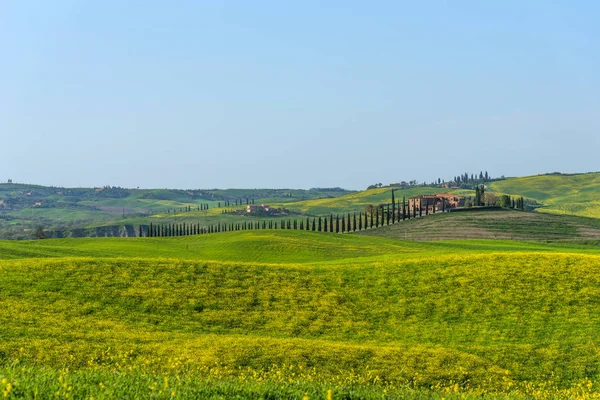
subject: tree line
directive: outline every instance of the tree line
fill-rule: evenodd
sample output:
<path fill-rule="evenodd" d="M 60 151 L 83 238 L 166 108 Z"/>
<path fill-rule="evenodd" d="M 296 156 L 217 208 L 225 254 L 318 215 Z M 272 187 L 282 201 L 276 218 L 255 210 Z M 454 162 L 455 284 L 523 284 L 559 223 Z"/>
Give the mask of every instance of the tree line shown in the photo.
<path fill-rule="evenodd" d="M 374 206 L 368 206 L 365 211 L 325 216 L 287 219 L 281 220 L 249 221 L 233 223 L 223 222 L 201 227 L 200 223 L 192 224 L 160 224 L 140 225 L 139 230 L 139 236 L 158 237 L 184 236 L 232 231 L 268 229 L 286 229 L 338 233 L 346 233 L 375 228 L 400 222 L 409 219 L 429 215 L 429 199 L 425 202 L 419 202 L 418 207 L 414 204 L 411 211 L 410 206 L 405 197 L 401 201 L 396 199 L 393 190 L 391 203 Z M 447 211 L 443 200 L 442 212 Z M 432 212 L 435 213 L 435 206 Z"/>
<path fill-rule="evenodd" d="M 405 197 L 401 200 L 396 200 L 394 190 L 392 190 L 391 202 L 374 206 L 367 206 L 364 211 L 314 217 L 293 218 L 278 220 L 265 220 L 237 222 L 222 222 L 202 227 L 200 223 L 190 224 L 152 224 L 139 226 L 139 237 L 166 237 L 194 235 L 234 231 L 271 229 L 296 230 L 336 233 L 348 233 L 371 229 L 402 222 L 402 221 L 421 217 L 436 213 L 449 211 L 444 198 L 440 198 L 441 202 L 441 210 L 436 208 L 436 202 L 430 203 L 430 198 L 414 199 L 412 207 Z M 514 198 L 506 195 L 500 196 L 500 202 L 497 201 L 493 204 L 486 204 L 485 200 L 486 196 L 483 185 L 477 188 L 474 202 L 475 206 L 502 206 L 515 209 L 524 209 L 524 201 L 522 197 Z"/>

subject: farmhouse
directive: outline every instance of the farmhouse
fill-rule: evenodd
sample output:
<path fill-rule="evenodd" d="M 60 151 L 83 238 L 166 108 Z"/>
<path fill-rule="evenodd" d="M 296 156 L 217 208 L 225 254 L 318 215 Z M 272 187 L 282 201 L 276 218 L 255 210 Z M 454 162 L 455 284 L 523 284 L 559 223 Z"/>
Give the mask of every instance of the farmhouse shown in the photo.
<path fill-rule="evenodd" d="M 270 205 L 262 204 L 260 205 L 247 205 L 247 213 L 258 214 L 269 214 L 271 211 Z"/>
<path fill-rule="evenodd" d="M 465 198 L 463 197 L 448 193 L 439 193 L 434 195 L 426 195 L 416 196 L 409 198 L 409 209 L 411 213 L 416 207 L 416 210 L 422 209 L 424 213 L 433 213 L 455 208 L 464 207 L 465 203 Z"/>

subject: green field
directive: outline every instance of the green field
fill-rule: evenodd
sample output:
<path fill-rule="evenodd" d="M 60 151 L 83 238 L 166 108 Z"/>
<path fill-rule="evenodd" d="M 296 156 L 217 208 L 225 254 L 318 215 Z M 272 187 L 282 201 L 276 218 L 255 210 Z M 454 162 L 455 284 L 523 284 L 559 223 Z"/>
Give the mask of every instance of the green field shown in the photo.
<path fill-rule="evenodd" d="M 67 236 L 73 231 L 92 228 L 87 234 L 93 234 L 93 229 L 102 226 L 123 226 L 129 224 L 139 225 L 149 223 L 149 216 L 155 216 L 163 221 L 170 220 L 172 224 L 180 220 L 181 214 L 188 214 L 182 211 L 188 208 L 195 210 L 201 205 L 209 206 L 209 215 L 202 213 L 189 214 L 187 219 L 205 223 L 209 220 L 232 221 L 228 216 L 220 216 L 222 209 L 216 210 L 220 203 L 222 208 L 227 200 L 233 204 L 232 208 L 237 208 L 234 203 L 243 204 L 247 202 L 283 204 L 311 199 L 328 198 L 343 195 L 350 192 L 339 188 L 300 190 L 302 189 L 230 189 L 192 190 L 158 189 L 90 188 L 66 188 L 21 184 L 10 184 L 0 183 L 0 238 L 17 239 L 29 239 L 33 237 L 34 231 L 39 225 L 50 232 L 57 231 L 66 231 Z"/>
<path fill-rule="evenodd" d="M 584 174 L 553 174 L 514 178 L 493 182 L 488 185 L 491 191 L 523 196 L 528 199 L 534 200 L 542 205 L 537 211 L 556 214 L 564 214 L 600 218 L 600 173 L 588 173 Z"/>
<path fill-rule="evenodd" d="M 585 240 L 600 241 L 600 219 L 543 213 L 506 210 L 501 209 L 492 211 L 475 211 L 443 213 L 415 219 L 407 220 L 397 224 L 361 232 L 360 235 L 375 236 L 408 240 L 428 241 L 435 240 L 476 239 L 528 240 L 547 241 L 576 241 Z"/>
<path fill-rule="evenodd" d="M 173 238 L 71 239 L 36 241 L 0 241 L 0 389 L 9 398 L 117 398 L 326 398 L 329 389 L 335 398 L 557 398 L 588 398 L 600 394 L 600 352 L 596 346 L 600 338 L 600 248 L 593 246 L 493 240 L 430 242 L 408 242 L 376 237 L 293 231 L 266 230 Z"/>

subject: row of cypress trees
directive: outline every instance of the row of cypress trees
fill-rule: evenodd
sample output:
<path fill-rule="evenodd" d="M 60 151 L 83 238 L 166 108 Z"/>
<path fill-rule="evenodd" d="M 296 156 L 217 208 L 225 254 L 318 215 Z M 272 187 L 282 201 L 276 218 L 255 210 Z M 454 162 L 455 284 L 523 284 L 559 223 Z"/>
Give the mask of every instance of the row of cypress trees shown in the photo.
<path fill-rule="evenodd" d="M 233 223 L 220 223 L 204 226 L 198 224 L 152 224 L 139 227 L 139 235 L 150 237 L 164 237 L 193 235 L 232 231 L 268 229 L 285 229 L 342 233 L 354 232 L 392 224 L 420 216 L 429 214 L 429 202 L 416 204 L 411 209 L 405 198 L 401 201 L 396 201 L 392 190 L 392 202 L 378 207 L 371 207 L 368 211 L 356 213 L 350 213 L 331 215 L 323 217 L 308 217 L 300 219 L 248 221 Z M 432 210 L 435 214 L 435 206 Z M 422 209 L 425 204 L 425 211 Z"/>

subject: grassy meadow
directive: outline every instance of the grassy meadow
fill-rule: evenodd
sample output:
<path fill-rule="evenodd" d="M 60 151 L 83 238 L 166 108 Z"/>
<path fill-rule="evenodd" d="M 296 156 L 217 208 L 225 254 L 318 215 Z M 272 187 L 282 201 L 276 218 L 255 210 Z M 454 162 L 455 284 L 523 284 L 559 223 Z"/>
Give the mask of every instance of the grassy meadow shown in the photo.
<path fill-rule="evenodd" d="M 0 391 L 7 398 L 298 398 L 326 399 L 330 390 L 333 398 L 592 398 L 599 395 L 600 351 L 595 347 L 600 338 L 600 248 L 575 244 L 485 240 L 426 242 L 405 242 L 387 238 L 294 231 L 265 230 L 174 238 L 74 239 L 35 241 L 0 241 L 0 369 Z"/>
<path fill-rule="evenodd" d="M 361 235 L 423 241 L 469 239 L 487 239 L 549 241 L 600 241 L 600 219 L 565 215 L 558 215 L 547 213 L 527 212 L 504 209 L 489 211 L 481 211 L 440 213 L 422 218 L 407 220 L 401 223 L 370 230 L 360 232 Z"/>
<path fill-rule="evenodd" d="M 600 218 L 600 173 L 587 173 L 583 174 L 551 174 L 514 178 L 493 182 L 488 185 L 491 191 L 523 196 L 528 199 L 534 200 L 543 206 L 536 211 L 548 213 Z"/>

